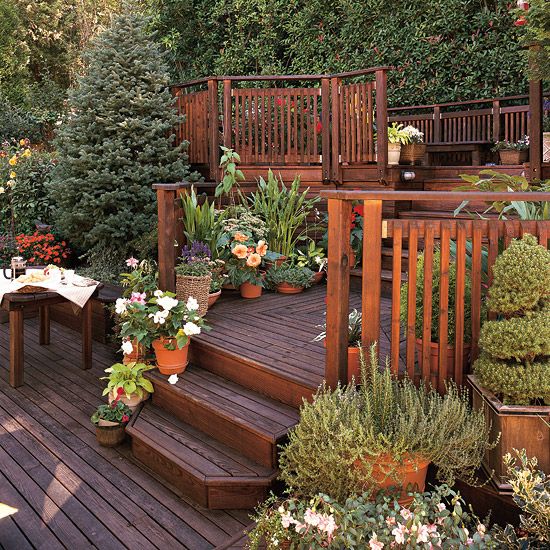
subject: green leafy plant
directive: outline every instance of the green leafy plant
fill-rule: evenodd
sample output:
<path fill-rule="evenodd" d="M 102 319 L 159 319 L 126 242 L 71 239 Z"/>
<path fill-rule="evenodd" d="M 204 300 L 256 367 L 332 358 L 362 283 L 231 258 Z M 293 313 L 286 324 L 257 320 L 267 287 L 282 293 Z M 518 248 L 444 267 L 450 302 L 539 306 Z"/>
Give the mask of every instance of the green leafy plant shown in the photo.
<path fill-rule="evenodd" d="M 349 346 L 360 346 L 362 327 L 362 312 L 354 308 L 349 314 L 348 319 L 348 342 Z M 324 340 L 326 337 L 326 323 L 316 327 L 323 329 L 313 340 L 315 342 Z"/>
<path fill-rule="evenodd" d="M 256 550 L 265 543 L 268 550 L 280 549 L 284 542 L 290 543 L 290 548 L 362 549 L 409 548 L 472 548 L 476 549 L 497 548 L 493 532 L 485 522 L 481 522 L 467 507 L 461 496 L 446 485 L 441 485 L 426 493 L 414 493 L 412 503 L 405 507 L 387 497 L 379 496 L 374 499 L 367 493 L 351 497 L 342 504 L 325 494 L 319 494 L 310 499 L 291 496 L 283 500 L 274 496 L 260 506 L 255 517 L 256 526 L 249 534 L 249 549 Z"/>
<path fill-rule="evenodd" d="M 441 255 L 440 250 L 435 250 L 433 256 L 432 287 L 432 307 L 431 342 L 439 342 L 439 327 L 440 271 Z M 425 257 L 423 252 L 418 255 L 417 264 L 415 333 L 416 338 L 423 338 L 424 306 L 423 296 L 424 290 L 424 269 Z M 454 345 L 456 325 L 455 301 L 456 297 L 456 261 L 451 261 L 449 265 L 448 317 L 448 345 Z M 468 274 L 465 278 L 464 289 L 464 341 L 468 343 L 471 339 L 471 281 Z M 407 323 L 408 307 L 408 293 L 409 283 L 404 283 L 401 288 L 401 309 L 400 314 L 402 323 Z"/>
<path fill-rule="evenodd" d="M 306 239 L 307 235 L 306 225 L 308 218 L 312 213 L 316 203 L 320 201 L 320 197 L 308 198 L 309 187 L 300 193 L 300 177 L 296 177 L 290 186 L 285 186 L 281 177 L 277 178 L 270 169 L 267 181 L 260 177 L 257 190 L 248 197 L 252 212 L 265 221 L 268 230 L 267 241 L 272 251 L 288 257 L 293 253 L 298 243 Z"/>
<path fill-rule="evenodd" d="M 473 368 L 482 385 L 499 396 L 505 404 L 528 405 L 540 399 L 550 405 L 550 252 L 537 243 L 536 237 L 527 234 L 520 240 L 515 238 L 506 250 L 497 257 L 493 269 L 494 278 L 487 302 L 488 309 L 502 315 L 498 320 L 485 321 L 481 329 L 479 343 L 482 351 Z"/>
<path fill-rule="evenodd" d="M 154 368 L 143 363 L 138 363 L 132 362 L 127 364 L 117 363 L 104 370 L 110 376 L 100 378 L 108 381 L 107 386 L 104 390 L 102 395 L 106 395 L 111 394 L 115 396 L 119 395 L 119 389 L 123 390 L 120 393 L 124 393 L 129 400 L 134 393 L 142 399 L 145 391 L 153 394 L 154 390 L 152 383 L 148 379 L 143 376 L 143 373 Z"/>
<path fill-rule="evenodd" d="M 491 150 L 495 152 L 503 150 L 508 150 L 523 151 L 529 149 L 529 136 L 525 136 L 516 142 L 510 141 L 497 141 L 494 145 Z"/>
<path fill-rule="evenodd" d="M 120 274 L 120 282 L 123 288 L 123 297 L 130 298 L 136 294 L 144 294 L 143 299 L 147 296 L 151 296 L 154 290 L 158 289 L 158 273 L 156 269 L 156 263 L 148 260 L 142 260 L 140 261 L 133 257 L 126 259 L 126 265 L 131 270 Z"/>
<path fill-rule="evenodd" d="M 397 122 L 393 122 L 391 126 L 387 128 L 388 138 L 388 142 L 394 144 L 409 144 L 411 141 L 410 134 L 403 129 L 403 124 L 398 124 Z"/>
<path fill-rule="evenodd" d="M 239 182 L 244 181 L 245 177 L 242 171 L 237 168 L 237 164 L 241 162 L 240 155 L 228 147 L 220 146 L 223 153 L 219 165 L 223 172 L 223 177 L 221 182 L 217 186 L 215 190 L 215 197 L 220 197 L 224 194 L 229 195 L 234 199 L 235 192 L 240 193 Z"/>
<path fill-rule="evenodd" d="M 267 245 L 264 241 L 260 241 L 256 244 L 250 241 L 246 235 L 237 233 L 234 238 L 231 248 L 231 257 L 226 263 L 227 275 L 232 284 L 237 287 L 246 282 L 258 286 L 264 286 L 264 275 L 259 271 L 267 254 Z"/>
<path fill-rule="evenodd" d="M 267 271 L 266 281 L 269 288 L 274 288 L 281 283 L 285 283 L 297 287 L 307 288 L 312 285 L 314 273 L 313 271 L 306 267 L 301 267 L 287 263 L 280 266 L 274 266 Z"/>
<path fill-rule="evenodd" d="M 489 429 L 482 412 L 472 411 L 467 390 L 460 389 L 451 382 L 447 385 L 447 393 L 443 396 L 426 385 L 415 386 L 408 378 L 398 380 L 393 377 L 388 365 L 380 372 L 375 346 L 370 349 L 369 366 L 363 361 L 361 384 L 359 390 L 353 385 L 332 390 L 324 386 L 318 390 L 312 403 L 306 402 L 302 405 L 299 423 L 289 435 L 289 443 L 283 448 L 280 459 L 281 478 L 300 496 L 310 498 L 321 491 L 342 503 L 359 489 L 372 474 L 373 462 L 383 457 L 383 463 L 389 457 L 398 464 L 407 457 L 427 460 L 435 465 L 438 480 L 452 485 L 456 477 L 472 481 L 486 451 L 494 446 L 489 440 Z M 389 463 L 385 474 L 390 478 L 396 475 Z"/>
<path fill-rule="evenodd" d="M 297 248 L 291 256 L 290 259 L 297 267 L 307 267 L 315 272 L 320 272 L 326 270 L 328 260 L 326 257 L 325 251 L 322 246 L 316 244 L 313 239 L 309 239 L 308 245 L 302 248 Z"/>
<path fill-rule="evenodd" d="M 92 423 L 98 425 L 99 419 L 122 424 L 128 422 L 132 413 L 131 409 L 121 401 L 117 399 L 110 404 L 104 404 L 100 405 L 91 417 Z"/>

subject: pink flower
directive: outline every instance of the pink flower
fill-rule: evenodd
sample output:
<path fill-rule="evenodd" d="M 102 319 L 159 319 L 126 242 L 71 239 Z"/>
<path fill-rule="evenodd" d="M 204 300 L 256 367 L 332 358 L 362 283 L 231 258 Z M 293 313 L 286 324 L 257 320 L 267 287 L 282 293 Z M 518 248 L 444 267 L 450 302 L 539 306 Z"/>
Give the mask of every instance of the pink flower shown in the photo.
<path fill-rule="evenodd" d="M 338 527 L 336 523 L 332 514 L 328 515 L 321 515 L 318 527 L 318 530 L 323 531 L 328 535 L 329 539 L 332 537 L 333 533 Z"/>
<path fill-rule="evenodd" d="M 434 524 L 428 524 L 427 528 L 428 532 L 428 533 L 433 534 L 437 533 L 437 526 Z"/>
<path fill-rule="evenodd" d="M 139 262 L 136 258 L 132 257 L 131 257 L 126 260 L 126 264 L 129 268 L 130 267 L 134 268 L 138 266 Z"/>
<path fill-rule="evenodd" d="M 412 512 L 407 508 L 402 508 L 400 512 L 401 516 L 406 520 L 409 520 L 412 516 Z"/>
<path fill-rule="evenodd" d="M 307 508 L 305 513 L 304 514 L 304 522 L 309 525 L 316 527 L 318 526 L 320 521 L 321 515 L 316 513 L 309 508 Z"/>
<path fill-rule="evenodd" d="M 395 538 L 395 542 L 398 544 L 404 544 L 405 542 L 405 535 L 408 534 L 408 530 L 404 524 L 398 523 L 397 527 L 392 530 L 392 534 Z"/>
<path fill-rule="evenodd" d="M 386 518 L 386 523 L 388 527 L 389 527 L 396 524 L 396 521 L 394 517 L 389 516 L 389 517 Z"/>
<path fill-rule="evenodd" d="M 122 418 L 122 422 L 124 422 L 124 423 L 129 421 L 129 416 L 127 415 L 123 415 Z"/>
<path fill-rule="evenodd" d="M 378 542 L 377 535 L 374 531 L 373 535 L 369 541 L 369 544 L 370 550 L 382 550 L 384 547 L 384 543 L 379 541 Z"/>
<path fill-rule="evenodd" d="M 446 509 L 446 505 L 443 503 L 438 503 L 437 506 L 439 512 L 440 510 L 440 512 Z"/>
<path fill-rule="evenodd" d="M 419 525 L 418 528 L 417 538 L 416 541 L 418 544 L 422 542 L 423 543 L 427 543 L 429 540 L 429 534 L 428 527 L 424 525 Z"/>
<path fill-rule="evenodd" d="M 130 300 L 130 303 L 137 303 L 143 305 L 145 305 L 146 301 L 146 293 L 132 292 Z"/>

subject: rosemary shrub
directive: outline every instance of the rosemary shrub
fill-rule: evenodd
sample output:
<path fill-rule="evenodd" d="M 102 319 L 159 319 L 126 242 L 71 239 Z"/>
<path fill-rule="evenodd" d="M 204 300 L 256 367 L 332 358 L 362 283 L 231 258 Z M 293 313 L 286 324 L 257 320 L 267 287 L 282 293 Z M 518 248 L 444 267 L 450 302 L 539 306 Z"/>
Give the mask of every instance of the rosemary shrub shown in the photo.
<path fill-rule="evenodd" d="M 341 502 L 361 489 L 372 473 L 373 463 L 379 457 L 389 458 L 398 464 L 408 458 L 428 460 L 436 466 L 438 480 L 452 486 L 456 477 L 473 481 L 485 451 L 493 446 L 489 440 L 489 428 L 481 412 L 472 411 L 466 390 L 459 389 L 452 381 L 447 386 L 447 392 L 443 397 L 430 387 L 422 385 L 418 388 L 408 379 L 398 380 L 393 377 L 387 362 L 385 369 L 380 370 L 374 345 L 370 351 L 369 365 L 362 356 L 362 385 L 358 390 L 354 386 L 338 387 L 334 390 L 323 386 L 317 392 L 312 403 L 304 402 L 299 423 L 291 433 L 288 444 L 282 450 L 280 465 L 282 479 L 300 496 L 310 497 L 320 492 L 327 494 Z M 385 471 L 388 476 L 395 478 L 396 474 L 390 464 Z M 360 468 L 353 466 L 358 459 L 361 464 Z"/>

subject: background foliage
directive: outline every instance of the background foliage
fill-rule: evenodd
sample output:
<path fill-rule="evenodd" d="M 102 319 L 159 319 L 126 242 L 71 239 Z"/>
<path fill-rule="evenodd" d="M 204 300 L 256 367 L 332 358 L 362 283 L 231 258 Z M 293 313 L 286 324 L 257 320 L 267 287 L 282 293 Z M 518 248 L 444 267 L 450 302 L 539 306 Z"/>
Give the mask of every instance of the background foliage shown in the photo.
<path fill-rule="evenodd" d="M 373 0 L 358 2 L 347 0 L 179 0 L 150 0 L 149 5 L 162 39 L 172 55 L 175 74 L 180 79 L 217 74 L 295 74 L 342 71 L 380 65 L 393 65 L 397 68 L 390 76 L 390 105 L 406 105 L 490 97 L 522 93 L 526 92 L 525 62 L 517 37 L 526 31 L 513 25 L 516 16 L 510 12 L 511 3 L 506 0 L 436 0 L 429 2 L 404 0 L 390 4 Z"/>

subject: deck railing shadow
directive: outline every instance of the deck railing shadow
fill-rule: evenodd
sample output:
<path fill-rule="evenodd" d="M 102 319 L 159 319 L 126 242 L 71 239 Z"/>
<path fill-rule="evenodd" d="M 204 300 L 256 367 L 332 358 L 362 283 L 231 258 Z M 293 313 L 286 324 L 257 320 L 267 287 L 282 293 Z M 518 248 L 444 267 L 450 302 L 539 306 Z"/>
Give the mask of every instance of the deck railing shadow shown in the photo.
<path fill-rule="evenodd" d="M 404 375 L 399 370 L 400 341 L 404 335 L 406 342 L 406 373 L 416 381 L 423 379 L 443 392 L 445 381 L 450 378 L 461 384 L 470 364 L 478 356 L 478 339 L 484 312 L 482 303 L 487 285 L 491 283 L 492 267 L 499 251 L 508 246 L 512 239 L 530 233 L 537 237 L 540 243 L 547 247 L 550 236 L 550 221 L 538 221 L 463 219 L 383 219 L 382 210 L 384 201 L 408 201 L 412 200 L 460 202 L 465 199 L 488 202 L 510 200 L 510 193 L 381 191 L 324 191 L 320 194 L 328 200 L 329 225 L 328 230 L 327 325 L 325 378 L 330 386 L 347 381 L 348 320 L 350 284 L 350 222 L 353 203 L 362 202 L 364 207 L 364 228 L 362 270 L 362 344 L 365 349 L 380 339 L 380 318 L 382 287 L 382 245 L 393 247 L 390 356 L 392 368 L 396 375 Z M 420 335 L 416 316 L 417 302 L 417 256 L 422 249 L 424 254 L 423 281 L 421 301 L 423 313 Z M 454 261 L 456 266 L 455 310 L 449 312 L 450 266 Z M 550 193 L 529 193 L 514 193 L 514 200 L 550 201 Z M 433 296 L 432 287 L 434 274 L 440 276 L 437 319 L 432 319 Z M 401 323 L 401 292 L 405 277 L 408 281 L 406 323 Z M 436 355 L 433 359 L 432 325 L 436 321 L 438 325 Z M 449 313 L 455 321 L 454 341 L 448 341 Z M 433 257 L 437 249 L 440 255 L 439 275 L 433 272 Z M 465 323 L 465 307 L 471 309 L 471 327 Z M 408 263 L 403 267 L 402 251 L 408 247 Z M 466 288 L 467 280 L 471 289 L 471 298 L 468 304 Z M 471 352 L 464 344 L 471 341 Z"/>

